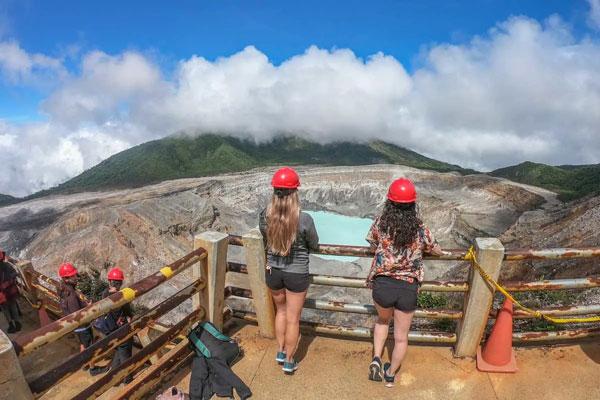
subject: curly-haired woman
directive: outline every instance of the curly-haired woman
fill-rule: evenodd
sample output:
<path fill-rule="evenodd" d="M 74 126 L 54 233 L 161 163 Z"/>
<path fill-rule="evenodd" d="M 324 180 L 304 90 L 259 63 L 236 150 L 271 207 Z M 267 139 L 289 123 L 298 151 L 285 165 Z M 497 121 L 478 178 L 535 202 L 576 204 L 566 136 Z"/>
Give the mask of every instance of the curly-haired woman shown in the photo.
<path fill-rule="evenodd" d="M 416 306 L 419 287 L 423 280 L 423 263 L 422 258 L 424 253 L 440 255 L 445 254 L 432 236 L 431 232 L 421 221 L 416 208 L 416 191 L 413 183 L 409 179 L 401 178 L 396 180 L 390 185 L 382 214 L 375 220 L 366 238 L 375 252 L 370 272 L 367 278 L 367 285 L 372 288 L 372 295 L 378 316 L 374 329 L 374 350 L 373 359 L 369 367 L 369 379 L 376 381 L 385 380 L 387 387 L 393 386 L 395 376 L 407 351 L 409 330 Z M 391 362 L 382 366 L 381 358 L 384 346 L 388 336 L 389 324 L 392 319 L 394 323 L 394 347 L 391 357 Z"/>

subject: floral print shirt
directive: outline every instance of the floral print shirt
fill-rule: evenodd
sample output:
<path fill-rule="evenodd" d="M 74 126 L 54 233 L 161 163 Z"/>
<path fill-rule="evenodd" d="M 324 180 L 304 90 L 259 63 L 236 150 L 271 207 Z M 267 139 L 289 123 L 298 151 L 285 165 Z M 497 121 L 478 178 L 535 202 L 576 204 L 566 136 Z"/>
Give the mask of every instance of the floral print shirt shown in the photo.
<path fill-rule="evenodd" d="M 367 278 L 367 283 L 369 283 L 377 276 L 387 276 L 412 283 L 416 281 L 420 284 L 423 280 L 423 254 L 441 250 L 439 245 L 428 228 L 423 225 L 419 228 L 417 237 L 413 243 L 404 248 L 396 249 L 390 237 L 379 230 L 379 218 L 377 218 L 373 224 L 366 238 L 366 239 L 375 249 L 375 255 L 372 263 L 370 272 Z"/>

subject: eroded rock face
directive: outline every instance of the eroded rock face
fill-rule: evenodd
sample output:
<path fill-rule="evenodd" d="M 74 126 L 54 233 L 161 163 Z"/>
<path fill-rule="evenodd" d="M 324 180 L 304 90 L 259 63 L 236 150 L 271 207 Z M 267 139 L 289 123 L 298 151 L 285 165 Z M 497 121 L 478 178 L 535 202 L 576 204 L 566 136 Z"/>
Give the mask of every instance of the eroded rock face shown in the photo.
<path fill-rule="evenodd" d="M 0 208 L 0 245 L 23 258 L 31 259 L 36 269 L 55 278 L 58 265 L 67 259 L 83 269 L 95 268 L 105 274 L 108 268 L 117 264 L 125 270 L 127 281 L 132 282 L 191 251 L 194 234 L 208 229 L 240 234 L 256 226 L 258 213 L 267 203 L 271 194 L 269 183 L 273 168 L 217 177 L 178 180 L 136 189 L 49 197 Z M 419 206 L 423 217 L 443 246 L 448 248 L 467 247 L 476 236 L 501 236 L 526 212 L 536 209 L 554 194 L 483 175 L 462 176 L 454 173 L 440 173 L 390 165 L 357 167 L 299 168 L 302 184 L 300 192 L 303 209 L 330 211 L 353 216 L 374 217 L 382 207 L 389 182 L 398 177 L 406 176 L 415 181 L 419 195 Z M 364 276 L 371 260 L 360 260 L 350 264 L 314 259 L 312 266 L 317 272 L 358 276 Z M 427 270 L 427 280 L 446 274 L 454 266 L 447 263 L 432 263 Z M 184 276 L 173 282 L 167 292 L 187 281 Z M 513 227 L 515 238 L 526 234 Z M 239 251 L 232 250 L 232 257 L 239 257 Z"/>
<path fill-rule="evenodd" d="M 500 237 L 507 248 L 543 248 L 566 247 L 600 247 L 600 196 L 578 200 L 567 205 L 552 204 L 541 210 L 534 210 L 523 214 L 515 224 Z M 515 263 L 502 269 L 503 275 L 508 279 L 521 279 L 525 280 L 538 279 L 543 275 L 546 279 L 577 278 L 600 274 L 600 262 L 596 259 L 577 259 L 575 260 L 555 260 Z"/>

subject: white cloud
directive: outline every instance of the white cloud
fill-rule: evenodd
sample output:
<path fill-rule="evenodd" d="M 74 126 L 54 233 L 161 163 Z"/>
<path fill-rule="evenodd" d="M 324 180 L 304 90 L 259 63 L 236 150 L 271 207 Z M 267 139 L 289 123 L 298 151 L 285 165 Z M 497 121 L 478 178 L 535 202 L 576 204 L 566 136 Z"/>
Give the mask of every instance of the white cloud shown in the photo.
<path fill-rule="evenodd" d="M 12 84 L 38 84 L 45 80 L 64 77 L 66 73 L 61 60 L 38 53 L 31 54 L 22 49 L 18 43 L 14 41 L 4 41 L 0 43 L 0 72 L 7 81 Z"/>
<path fill-rule="evenodd" d="M 600 30 L 600 0 L 587 0 L 590 6 L 590 10 L 588 18 L 589 20 L 590 25 L 594 28 L 598 30 Z"/>
<path fill-rule="evenodd" d="M 523 17 L 509 19 L 463 45 L 438 44 L 424 52 L 421 67 L 409 74 L 394 57 L 376 54 L 364 60 L 345 49 L 329 51 L 312 47 L 278 65 L 271 64 L 266 55 L 251 46 L 233 55 L 212 61 L 196 56 L 181 61 L 173 76 L 165 77 L 156 64 L 142 54 L 131 52 L 115 55 L 93 52 L 83 56 L 80 72 L 66 78 L 43 103 L 42 108 L 48 116 L 48 122 L 28 125 L 0 125 L 0 135 L 6 136 L 5 145 L 16 154 L 0 180 L 0 192 L 20 194 L 58 183 L 121 149 L 184 129 L 227 133 L 264 140 L 281 133 L 302 134 L 318 141 L 383 139 L 445 161 L 485 170 L 520 162 L 526 159 L 556 164 L 600 162 L 600 44 L 592 39 L 576 40 L 559 17 L 553 17 L 542 23 Z M 30 149 L 20 153 L 15 147 Z"/>
<path fill-rule="evenodd" d="M 2 162 L 0 173 L 0 193 L 22 196 L 57 184 L 79 173 L 109 156 L 130 147 L 128 143 L 119 138 L 123 133 L 106 127 L 103 129 L 99 127 L 82 128 L 65 134 L 64 127 L 48 123 L 34 123 L 23 126 L 11 126 L 0 121 L 0 154 L 2 154 Z"/>
<path fill-rule="evenodd" d="M 155 96 L 159 96 L 162 83 L 159 69 L 148 60 L 138 53 L 127 52 L 118 56 L 111 56 L 98 51 L 86 55 L 83 60 L 80 75 L 73 79 L 67 81 L 42 104 L 42 110 L 51 116 L 52 120 L 73 128 L 92 123 L 101 126 L 105 124 L 124 123 L 131 117 L 129 107 L 141 106 Z"/>

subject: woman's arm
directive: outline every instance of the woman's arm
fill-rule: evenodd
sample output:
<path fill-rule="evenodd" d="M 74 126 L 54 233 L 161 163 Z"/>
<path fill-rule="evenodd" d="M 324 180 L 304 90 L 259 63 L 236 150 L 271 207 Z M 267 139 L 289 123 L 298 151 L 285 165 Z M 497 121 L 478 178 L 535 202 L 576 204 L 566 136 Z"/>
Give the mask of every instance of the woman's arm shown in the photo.
<path fill-rule="evenodd" d="M 442 250 L 440 245 L 434 237 L 431 231 L 427 227 L 423 227 L 423 252 L 427 254 L 439 256 L 447 255 L 451 253 Z"/>
<path fill-rule="evenodd" d="M 371 251 L 375 251 L 377 249 L 379 242 L 379 237 L 378 222 L 376 219 L 369 230 L 365 239 L 369 243 Z M 366 286 L 370 288 L 371 287 L 375 272 L 375 262 L 373 262 L 370 269 L 369 273 L 366 279 Z"/>
<path fill-rule="evenodd" d="M 307 214 L 308 220 L 307 218 L 306 236 L 306 240 L 307 248 L 311 251 L 317 251 L 319 247 L 319 238 L 313 219 Z"/>
<path fill-rule="evenodd" d="M 267 250 L 267 228 L 266 213 L 266 209 L 264 209 L 260 212 L 259 217 L 259 229 L 261 233 L 263 240 L 265 251 Z"/>

